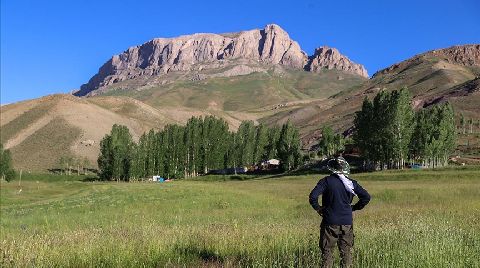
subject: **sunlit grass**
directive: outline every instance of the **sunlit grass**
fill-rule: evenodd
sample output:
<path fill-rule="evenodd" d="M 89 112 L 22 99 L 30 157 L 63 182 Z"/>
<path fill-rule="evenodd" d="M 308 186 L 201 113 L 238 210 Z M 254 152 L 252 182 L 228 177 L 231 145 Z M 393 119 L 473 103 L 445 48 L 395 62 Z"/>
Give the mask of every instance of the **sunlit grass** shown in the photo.
<path fill-rule="evenodd" d="M 295 267 L 316 267 L 319 263 L 318 239 L 320 219 L 308 205 L 308 193 L 322 175 L 309 175 L 266 179 L 258 178 L 242 181 L 176 181 L 168 183 L 112 183 L 65 181 L 40 176 L 22 183 L 22 192 L 18 193 L 18 182 L 1 183 L 1 251 L 0 266 L 73 267 L 89 266 L 120 267 L 158 266 Z M 362 211 L 355 213 L 355 262 L 358 267 L 480 267 L 480 172 L 475 169 L 446 169 L 441 171 L 384 172 L 361 174 L 354 176 L 372 195 L 372 202 Z"/>

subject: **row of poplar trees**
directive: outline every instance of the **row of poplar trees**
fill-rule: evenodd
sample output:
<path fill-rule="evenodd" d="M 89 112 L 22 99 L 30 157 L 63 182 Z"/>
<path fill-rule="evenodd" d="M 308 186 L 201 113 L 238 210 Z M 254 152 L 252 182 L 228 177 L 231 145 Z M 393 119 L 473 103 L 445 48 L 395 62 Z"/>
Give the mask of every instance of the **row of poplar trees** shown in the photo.
<path fill-rule="evenodd" d="M 262 124 L 255 126 L 251 120 L 242 122 L 237 132 L 230 132 L 226 121 L 212 116 L 206 117 L 191 117 L 185 126 L 175 125 L 168 125 L 161 131 L 152 130 L 142 135 L 137 143 L 133 141 L 132 137 L 127 127 L 119 125 L 114 125 L 110 133 L 105 136 L 100 143 L 100 154 L 98 160 L 101 178 L 107 180 L 136 180 L 149 177 L 153 175 L 159 175 L 166 178 L 183 178 L 206 174 L 211 170 L 253 165 L 267 159 L 276 158 L 280 160 L 283 169 L 288 170 L 296 168 L 300 163 L 300 139 L 298 129 L 288 122 L 279 127 L 267 127 Z"/>
<path fill-rule="evenodd" d="M 455 147 L 455 141 L 456 137 L 454 113 L 452 106 L 448 103 L 436 105 L 414 112 L 411 103 L 411 98 L 407 89 L 403 89 L 390 92 L 380 91 L 371 102 L 366 97 L 362 106 L 362 110 L 356 113 L 354 124 L 356 129 L 354 140 L 360 150 L 368 168 L 402 168 L 407 161 L 411 163 L 419 163 L 428 167 L 446 166 L 449 156 Z"/>

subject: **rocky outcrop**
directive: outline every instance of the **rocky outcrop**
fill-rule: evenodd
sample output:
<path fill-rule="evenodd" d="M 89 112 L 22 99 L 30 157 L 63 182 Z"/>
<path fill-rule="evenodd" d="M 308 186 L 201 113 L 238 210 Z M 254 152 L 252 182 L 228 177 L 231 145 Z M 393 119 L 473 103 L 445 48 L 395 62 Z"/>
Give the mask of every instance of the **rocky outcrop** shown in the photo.
<path fill-rule="evenodd" d="M 449 63 L 462 65 L 465 66 L 480 66 L 480 44 L 473 45 L 455 46 L 449 48 L 443 49 L 434 50 L 426 53 L 424 56 L 434 56 L 443 59 Z"/>
<path fill-rule="evenodd" d="M 380 75 L 391 73 L 397 73 L 412 66 L 419 64 L 426 59 L 442 60 L 448 63 L 466 66 L 480 66 L 480 44 L 474 44 L 470 45 L 453 46 L 448 48 L 429 51 L 418 55 L 412 58 L 395 64 L 387 68 L 381 70 L 375 73 L 372 77 L 376 77 Z"/>
<path fill-rule="evenodd" d="M 155 76 L 177 71 L 188 72 L 196 72 L 208 69 L 218 69 L 237 64 L 274 65 L 282 65 L 290 68 L 310 70 L 316 72 L 322 68 L 331 69 L 337 69 L 361 75 L 367 77 L 366 69 L 360 65 L 354 63 L 334 49 L 317 49 L 314 55 L 309 58 L 306 53 L 302 51 L 298 43 L 292 40 L 282 28 L 275 24 L 271 24 L 262 29 L 258 29 L 226 34 L 197 34 L 182 36 L 174 38 L 157 38 L 138 46 L 132 47 L 120 54 L 114 56 L 101 67 L 96 75 L 91 78 L 87 84 L 82 85 L 81 89 L 73 94 L 80 96 L 84 96 L 97 89 L 123 81 L 143 76 Z"/>
<path fill-rule="evenodd" d="M 330 48 L 326 46 L 316 48 L 314 55 L 309 57 L 309 61 L 305 68 L 309 71 L 316 72 L 323 69 L 335 69 L 340 70 L 351 73 L 357 74 L 364 77 L 368 77 L 367 71 L 363 65 L 355 63 L 345 56 L 340 54 L 338 50 L 334 48 Z"/>

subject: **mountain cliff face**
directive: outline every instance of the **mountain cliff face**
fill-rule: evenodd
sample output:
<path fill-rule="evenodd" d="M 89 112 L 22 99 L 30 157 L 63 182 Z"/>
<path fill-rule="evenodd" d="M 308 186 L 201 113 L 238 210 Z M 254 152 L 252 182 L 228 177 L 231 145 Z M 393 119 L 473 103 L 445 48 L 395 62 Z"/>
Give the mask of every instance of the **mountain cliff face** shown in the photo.
<path fill-rule="evenodd" d="M 209 69 L 219 69 L 234 64 L 276 65 L 316 72 L 322 69 L 336 69 L 366 77 L 369 76 L 363 66 L 352 62 L 336 50 L 324 47 L 318 48 L 313 56 L 309 57 L 301 49 L 298 43 L 292 40 L 287 33 L 277 25 L 271 24 L 262 29 L 258 29 L 226 34 L 197 34 L 182 36 L 174 38 L 157 38 L 138 46 L 132 47 L 120 54 L 114 56 L 101 67 L 98 73 L 94 76 L 74 94 L 78 96 L 84 96 L 97 89 L 111 85 L 115 83 L 143 76 L 159 76 L 177 71 L 188 72 L 196 72 Z"/>
<path fill-rule="evenodd" d="M 364 77 L 368 77 L 367 71 L 363 65 L 354 63 L 344 55 L 340 54 L 338 50 L 334 48 L 324 46 L 316 49 L 314 55 L 311 56 L 309 62 L 306 67 L 306 69 L 313 72 L 317 72 L 323 69 L 336 69 L 360 75 Z"/>

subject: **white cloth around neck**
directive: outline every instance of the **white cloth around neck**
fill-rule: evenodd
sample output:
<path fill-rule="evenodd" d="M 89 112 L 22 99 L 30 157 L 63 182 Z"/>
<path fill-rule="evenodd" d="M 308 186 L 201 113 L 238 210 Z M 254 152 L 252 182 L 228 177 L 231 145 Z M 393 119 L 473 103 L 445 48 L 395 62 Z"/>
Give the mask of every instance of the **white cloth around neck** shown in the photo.
<path fill-rule="evenodd" d="M 349 179 L 343 174 L 339 173 L 336 174 L 338 177 L 342 182 L 343 183 L 346 190 L 356 196 L 356 193 L 354 191 L 354 187 L 353 182 Z"/>

